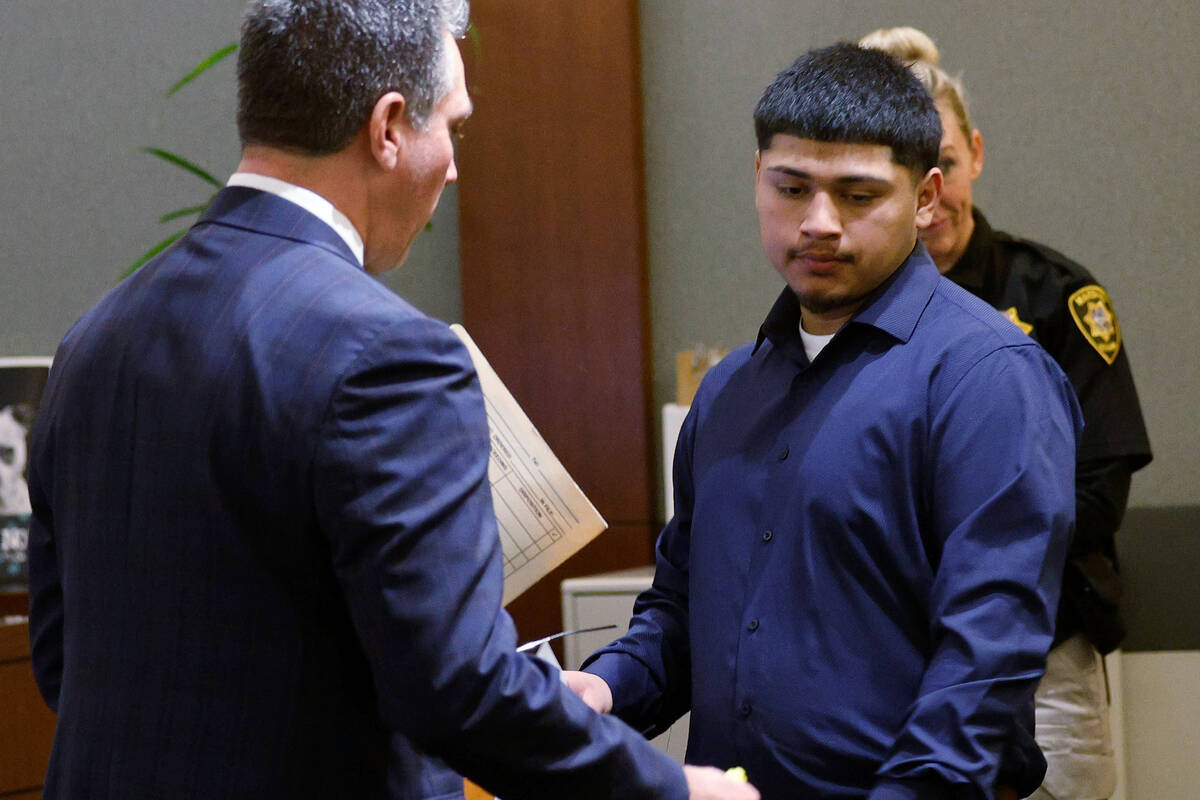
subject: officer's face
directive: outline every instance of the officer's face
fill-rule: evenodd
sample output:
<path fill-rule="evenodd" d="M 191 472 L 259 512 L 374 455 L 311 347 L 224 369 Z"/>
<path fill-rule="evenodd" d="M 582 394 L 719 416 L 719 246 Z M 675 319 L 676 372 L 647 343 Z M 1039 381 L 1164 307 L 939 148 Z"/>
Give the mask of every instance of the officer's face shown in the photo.
<path fill-rule="evenodd" d="M 983 164 L 983 147 L 982 138 L 978 130 L 973 130 L 970 142 L 963 132 L 961 122 L 951 106 L 943 99 L 936 103 L 942 123 L 943 132 L 938 166 L 944 174 L 943 191 L 931 224 L 920 232 L 921 239 L 942 272 L 949 271 L 965 251 L 973 230 L 972 209 L 972 183 L 980 174 Z"/>
<path fill-rule="evenodd" d="M 889 277 L 911 252 L 917 237 L 917 226 L 930 223 L 941 185 L 941 175 L 937 168 L 916 180 L 910 170 L 893 162 L 891 148 L 881 145 L 818 142 L 778 133 L 756 158 L 756 201 L 762 239 L 769 260 L 801 300 L 805 329 L 813 333 L 832 333 L 858 308 L 865 296 Z"/>

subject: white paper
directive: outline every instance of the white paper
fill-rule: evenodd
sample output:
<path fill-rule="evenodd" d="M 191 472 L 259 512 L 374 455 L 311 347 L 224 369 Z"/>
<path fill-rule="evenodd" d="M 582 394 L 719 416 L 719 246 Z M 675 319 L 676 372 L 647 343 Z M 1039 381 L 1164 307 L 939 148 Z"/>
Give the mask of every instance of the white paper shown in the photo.
<path fill-rule="evenodd" d="M 462 326 L 451 324 L 451 328 L 466 345 L 480 379 L 491 437 L 489 477 L 504 557 L 504 580 L 503 603 L 507 604 L 559 565 L 607 528 L 607 524 L 558 460 Z"/>

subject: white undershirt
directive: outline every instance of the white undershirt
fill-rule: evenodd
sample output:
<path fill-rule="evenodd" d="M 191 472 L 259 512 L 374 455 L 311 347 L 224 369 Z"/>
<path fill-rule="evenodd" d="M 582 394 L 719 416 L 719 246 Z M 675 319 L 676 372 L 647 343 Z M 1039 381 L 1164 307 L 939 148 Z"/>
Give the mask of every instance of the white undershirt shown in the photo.
<path fill-rule="evenodd" d="M 364 257 L 364 244 L 361 236 L 347 217 L 324 198 L 310 190 L 278 179 L 254 173 L 240 172 L 233 174 L 227 182 L 227 186 L 238 186 L 255 189 L 272 194 L 300 206 L 330 226 L 347 244 L 361 267 Z"/>
<path fill-rule="evenodd" d="M 814 361 L 817 356 L 826 345 L 831 341 L 835 334 L 820 335 L 808 333 L 800 324 L 799 330 L 806 354 L 810 362 Z"/>

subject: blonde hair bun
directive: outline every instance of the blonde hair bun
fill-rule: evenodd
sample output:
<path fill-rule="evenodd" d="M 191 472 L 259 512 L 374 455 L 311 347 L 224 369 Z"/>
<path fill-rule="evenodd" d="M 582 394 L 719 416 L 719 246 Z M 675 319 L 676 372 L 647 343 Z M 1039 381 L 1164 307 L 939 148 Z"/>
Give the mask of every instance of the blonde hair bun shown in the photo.
<path fill-rule="evenodd" d="M 935 66 L 939 65 L 939 52 L 933 40 L 922 31 L 912 27 L 904 26 L 878 29 L 860 39 L 858 44 L 865 48 L 881 50 L 906 63 L 922 62 Z"/>
<path fill-rule="evenodd" d="M 931 37 L 916 28 L 904 26 L 876 30 L 860 39 L 858 43 L 861 47 L 883 51 L 907 66 L 930 93 L 936 101 L 946 100 L 956 116 L 966 141 L 971 142 L 973 126 L 970 117 L 965 91 L 959 78 L 948 75 L 939 65 L 940 58 L 938 50 Z"/>

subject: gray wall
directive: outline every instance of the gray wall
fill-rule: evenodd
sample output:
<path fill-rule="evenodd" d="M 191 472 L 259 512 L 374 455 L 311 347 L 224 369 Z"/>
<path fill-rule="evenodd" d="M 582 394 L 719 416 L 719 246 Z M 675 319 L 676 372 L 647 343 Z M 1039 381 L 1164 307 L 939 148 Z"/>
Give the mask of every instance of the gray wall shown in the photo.
<path fill-rule="evenodd" d="M 68 327 L 110 287 L 142 252 L 188 222 L 157 224 L 157 217 L 167 211 L 204 202 L 212 190 L 198 179 L 137 151 L 143 145 L 159 146 L 191 158 L 223 181 L 238 163 L 232 58 L 167 100 L 164 92 L 211 51 L 236 39 L 243 0 L 196 0 L 184 4 L 147 0 L 0 0 L 0 314 L 0 355 L 51 354 Z M 387 275 L 383 280 L 428 313 L 453 321 L 460 317 L 456 195 L 452 187 L 445 195 L 431 231 L 419 236 L 406 267 Z"/>
<path fill-rule="evenodd" d="M 1200 375 L 1200 282 L 1192 266 L 1191 237 L 1200 216 L 1195 130 L 1200 130 L 1200 69 L 1194 51 L 1200 32 L 1200 7 L 1186 0 L 1147 4 L 1117 2 L 863 2 L 821 3 L 792 0 L 642 0 L 646 145 L 656 401 L 673 396 L 673 353 L 697 343 L 734 345 L 752 338 L 780 283 L 761 253 L 752 203 L 752 107 L 763 85 L 801 50 L 889 24 L 915 24 L 935 36 L 950 71 L 962 70 L 986 144 L 987 162 L 976 196 L 996 226 L 1049 243 L 1094 269 L 1117 300 L 1157 459 L 1134 480 L 1133 505 L 1193 505 L 1200 497 L 1200 438 L 1196 434 Z M 231 62 L 167 101 L 164 90 L 210 50 L 235 38 L 242 0 L 204 0 L 183 4 L 130 0 L 0 0 L 0 312 L 0 354 L 49 354 L 68 326 L 110 286 L 139 253 L 173 229 L 154 222 L 159 213 L 204 199 L 204 184 L 137 151 L 145 143 L 184 152 L 223 178 L 237 162 Z M 456 320 L 460 314 L 454 189 L 405 266 L 384 280 L 434 316 Z"/>
<path fill-rule="evenodd" d="M 1151 651 L 1196 647 L 1196 626 L 1179 625 L 1178 610 L 1195 605 L 1200 457 L 1197 412 L 1200 382 L 1200 295 L 1192 241 L 1200 220 L 1197 159 L 1200 9 L 1192 0 L 1067 2 L 966 0 L 820 3 L 809 0 L 642 0 L 646 145 L 656 401 L 673 397 L 673 354 L 698 342 L 733 345 L 750 339 L 781 284 L 761 254 L 753 208 L 751 109 L 763 85 L 801 50 L 887 25 L 914 24 L 936 37 L 947 68 L 963 72 L 986 143 L 987 162 L 976 198 L 997 226 L 1046 242 L 1092 267 L 1116 299 L 1156 452 L 1155 462 L 1135 478 L 1132 505 L 1181 507 L 1132 509 L 1124 534 L 1132 648 Z M 148 0 L 0 0 L 0 355 L 49 354 L 70 324 L 108 288 L 139 253 L 170 231 L 153 220 L 164 211 L 202 201 L 207 192 L 200 182 L 136 152 L 145 143 L 179 150 L 224 177 L 237 162 L 231 65 L 227 63 L 170 101 L 164 89 L 212 49 L 235 38 L 242 0 L 165 3 Z M 1176 713 L 1177 691 L 1195 692 L 1187 671 L 1171 676 L 1142 669 L 1142 680 L 1128 694 L 1131 770 L 1129 786 L 1139 798 L 1175 796 L 1152 783 L 1161 773 L 1188 785 L 1195 720 Z M 434 316 L 456 320 L 460 315 L 456 203 L 452 190 L 404 268 L 387 276 L 387 283 Z M 1180 734 L 1159 724 L 1163 718 L 1179 720 Z"/>
<path fill-rule="evenodd" d="M 641 3 L 656 400 L 673 398 L 674 353 L 698 343 L 734 345 L 750 340 L 782 284 L 762 254 L 752 197 L 754 141 L 750 114 L 763 86 L 801 51 L 889 26 L 910 23 L 928 32 L 939 43 L 944 67 L 963 75 L 985 143 L 986 165 L 976 188 L 976 200 L 995 226 L 1054 246 L 1092 269 L 1114 296 L 1155 449 L 1155 462 L 1134 478 L 1133 505 L 1195 504 L 1200 498 L 1200 438 L 1197 434 L 1200 367 L 1200 284 L 1193 251 L 1200 215 L 1196 130 L 1200 130 L 1200 69 L 1195 48 L 1200 36 L 1200 6 L 1188 0 L 1147 3 L 1020 0 L 1000 4 L 989 0 L 819 3 L 801 0 L 645 0 Z"/>

